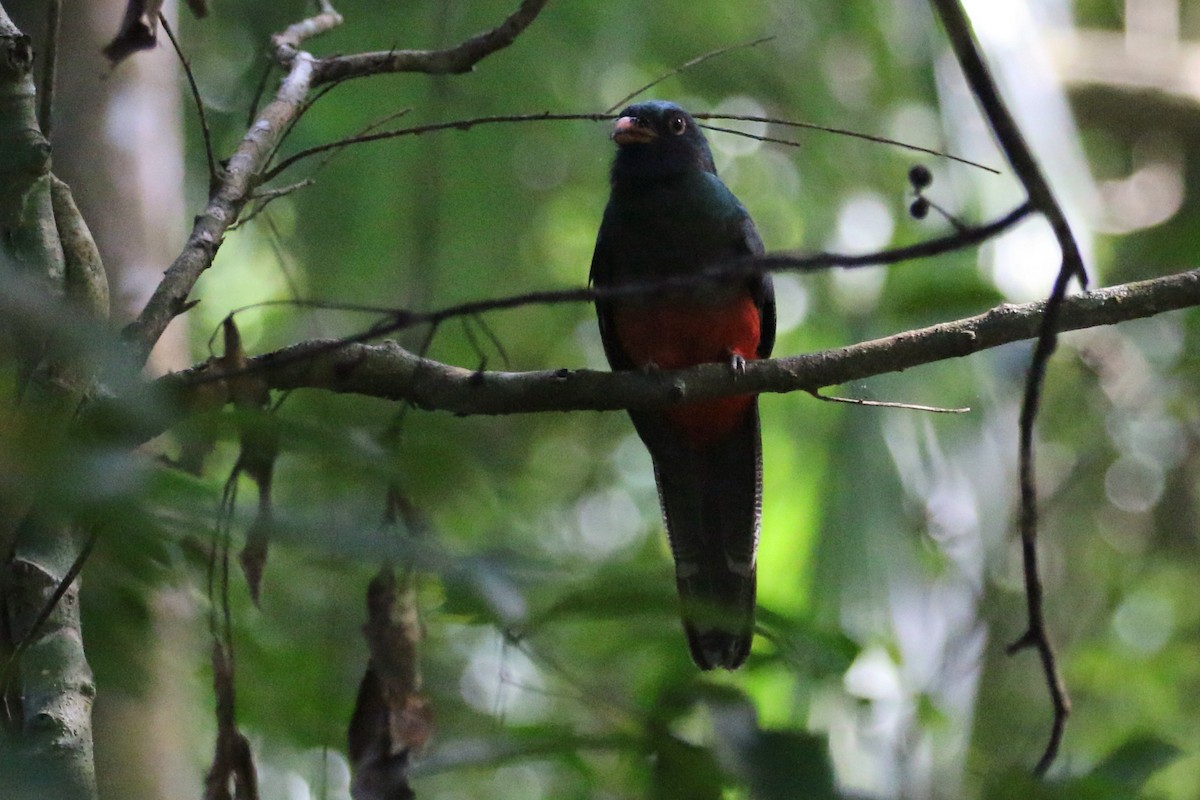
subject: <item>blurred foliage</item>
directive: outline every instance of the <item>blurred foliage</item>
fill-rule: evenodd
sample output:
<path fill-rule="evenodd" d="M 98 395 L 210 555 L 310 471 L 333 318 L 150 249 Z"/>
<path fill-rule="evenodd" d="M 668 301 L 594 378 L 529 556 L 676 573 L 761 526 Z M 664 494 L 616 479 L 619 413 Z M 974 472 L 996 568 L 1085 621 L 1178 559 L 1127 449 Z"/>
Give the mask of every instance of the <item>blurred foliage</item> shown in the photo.
<path fill-rule="evenodd" d="M 388 445 L 399 408 L 377 400 L 296 391 L 277 411 L 283 442 L 274 495 L 277 529 L 257 609 L 234 566 L 228 585 L 237 661 L 239 719 L 256 744 L 266 797 L 346 796 L 344 734 L 368 651 L 361 634 L 367 583 L 380 561 L 413 559 L 422 571 L 423 672 L 438 732 L 413 777 L 419 798 L 892 798 L 1193 798 L 1200 794 L 1200 609 L 1197 603 L 1200 451 L 1200 318 L 1193 311 L 1065 337 L 1048 379 L 1038 446 L 1048 617 L 1075 705 L 1062 753 L 1045 785 L 1027 777 L 1048 735 L 1050 707 L 1034 655 L 1004 656 L 1026 619 L 1014 538 L 1016 417 L 1029 347 L 1016 346 L 839 388 L 837 394 L 972 409 L 966 416 L 848 407 L 793 394 L 762 399 L 766 471 L 758 637 L 748 665 L 736 674 L 698 674 L 686 655 L 649 461 L 623 415 L 586 413 L 466 418 L 407 409 Z M 347 82 L 322 95 L 289 137 L 284 154 L 351 135 L 405 108 L 395 127 L 497 114 L 601 111 L 633 89 L 701 53 L 771 35 L 772 41 L 710 60 L 653 88 L 693 110 L 762 113 L 899 138 L 1004 166 L 977 124 L 926 2 L 915 0 L 552 3 L 518 42 L 461 77 L 391 76 Z M 207 358 L 212 330 L 232 308 L 293 297 L 421 309 L 585 282 L 612 152 L 605 123 L 539 122 L 408 137 L 347 148 L 321 167 L 311 158 L 281 176 L 280 184 L 315 177 L 315 185 L 278 200 L 227 238 L 190 314 L 195 359 Z M 198 781 L 212 743 L 207 634 L 211 561 L 220 489 L 238 454 L 229 414 L 199 416 L 152 446 L 171 459 L 185 442 L 212 442 L 202 475 L 189 476 L 140 454 L 42 451 L 26 458 L 33 423 L 5 411 L 0 449 L 5 469 L 102 532 L 84 579 L 85 636 L 99 685 L 158 697 L 156 642 L 171 642 L 170 668 L 188 671 L 184 729 Z M 920 161 L 934 171 L 929 197 L 969 222 L 1010 206 L 1015 179 L 822 132 L 771 130 L 800 142 L 794 149 L 711 133 L 720 173 L 755 217 L 768 249 L 867 251 L 948 232 L 945 218 L 908 219 L 907 169 Z M 779 277 L 780 355 L 816 351 L 979 312 L 1016 295 L 1011 278 L 1047 284 L 1054 262 L 990 246 L 933 260 L 847 274 Z M 1092 195 L 1147 162 L 1174 164 L 1182 193 L 1177 210 L 1149 227 L 1085 224 L 1101 284 L 1140 279 L 1195 265 L 1199 208 L 1198 105 L 1092 84 L 1070 90 L 1079 129 L 1051 133 L 1088 159 Z M 305 10 L 306 4 L 216 4 L 209 19 L 181 23 L 220 157 L 237 144 L 265 66 L 262 44 Z M 464 366 L 520 370 L 604 365 L 590 306 L 529 307 L 442 326 L 431 338 L 430 357 Z M 342 0 L 343 27 L 309 44 L 317 54 L 445 45 L 498 23 L 514 2 L 388 3 Z M 269 306 L 237 315 L 247 348 L 257 353 L 306 338 L 354 333 L 372 321 L 360 315 Z M 381 527 L 389 481 L 432 523 L 417 542 Z M 1076 0 L 1077 26 L 1121 30 L 1121 3 Z M 189 199 L 198 208 L 208 185 L 199 130 L 189 113 Z M 1032 3 L 1033 34 L 1070 31 L 1069 3 Z M 253 516 L 253 485 L 242 480 L 230 559 Z M 1199 35 L 1200 3 L 1186 0 L 1183 35 Z M 415 349 L 427 331 L 399 336 Z"/>

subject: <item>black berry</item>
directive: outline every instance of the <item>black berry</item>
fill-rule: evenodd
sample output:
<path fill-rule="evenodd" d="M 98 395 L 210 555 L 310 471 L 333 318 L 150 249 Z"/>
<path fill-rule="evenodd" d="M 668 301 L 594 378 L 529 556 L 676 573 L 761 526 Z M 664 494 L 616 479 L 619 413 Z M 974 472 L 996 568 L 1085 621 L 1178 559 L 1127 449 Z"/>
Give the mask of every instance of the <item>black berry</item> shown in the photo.
<path fill-rule="evenodd" d="M 918 164 L 910 168 L 908 175 L 909 180 L 912 186 L 918 191 L 927 187 L 932 183 L 933 177 L 929 169 L 923 165 Z"/>

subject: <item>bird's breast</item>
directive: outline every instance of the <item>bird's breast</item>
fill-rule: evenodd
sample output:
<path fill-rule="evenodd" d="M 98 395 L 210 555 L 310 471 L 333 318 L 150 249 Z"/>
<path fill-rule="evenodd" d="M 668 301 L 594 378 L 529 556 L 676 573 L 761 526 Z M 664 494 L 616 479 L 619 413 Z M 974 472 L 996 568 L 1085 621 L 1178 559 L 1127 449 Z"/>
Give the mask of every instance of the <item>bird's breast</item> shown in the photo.
<path fill-rule="evenodd" d="M 748 292 L 719 292 L 715 295 L 675 295 L 617 304 L 613 317 L 615 333 L 625 354 L 639 367 L 656 366 L 661 369 L 681 369 L 704 363 L 727 363 L 734 355 L 749 360 L 756 358 L 761 331 L 760 311 Z M 676 428 L 691 445 L 701 447 L 721 438 L 739 426 L 753 398 L 750 394 L 682 404 L 665 410 L 667 421 Z"/>
<path fill-rule="evenodd" d="M 674 295 L 642 301 L 618 303 L 614 316 L 616 331 L 623 350 L 637 366 L 642 367 L 652 364 L 662 369 L 680 369 L 703 363 L 727 361 L 734 353 L 750 360 L 755 357 L 760 335 L 761 320 L 758 308 L 748 292 L 740 292 L 722 302 L 711 302 L 706 298 L 689 295 Z"/>
<path fill-rule="evenodd" d="M 746 212 L 715 176 L 698 173 L 675 181 L 646 185 L 615 187 L 601 226 L 612 253 L 613 281 L 642 280 L 676 274 L 691 274 L 743 254 L 738 250 L 744 235 L 742 227 Z"/>

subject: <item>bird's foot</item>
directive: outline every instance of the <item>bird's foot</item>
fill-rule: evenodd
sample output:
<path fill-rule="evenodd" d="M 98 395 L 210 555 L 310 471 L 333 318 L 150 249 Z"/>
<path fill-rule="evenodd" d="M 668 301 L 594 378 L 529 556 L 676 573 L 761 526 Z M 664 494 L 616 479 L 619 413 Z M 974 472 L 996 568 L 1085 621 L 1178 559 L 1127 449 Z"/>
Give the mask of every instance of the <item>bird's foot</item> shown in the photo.
<path fill-rule="evenodd" d="M 727 351 L 729 369 L 733 372 L 736 377 L 740 377 L 745 374 L 746 364 L 747 362 L 745 357 L 734 351 Z"/>

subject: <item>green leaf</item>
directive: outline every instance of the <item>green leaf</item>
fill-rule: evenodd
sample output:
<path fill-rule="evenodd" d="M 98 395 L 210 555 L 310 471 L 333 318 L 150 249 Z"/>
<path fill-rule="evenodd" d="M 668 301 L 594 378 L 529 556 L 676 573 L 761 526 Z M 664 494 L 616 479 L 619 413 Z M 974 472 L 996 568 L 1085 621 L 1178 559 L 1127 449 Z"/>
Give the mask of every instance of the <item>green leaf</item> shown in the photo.
<path fill-rule="evenodd" d="M 713 717 L 715 742 L 714 749 L 720 754 L 723 764 L 747 786 L 755 800 L 789 800 L 800 796 L 810 800 L 837 799 L 834 776 L 825 739 L 801 730 L 764 730 L 758 726 L 756 710 L 748 698 L 725 691 L 723 697 L 709 699 L 708 705 Z"/>
<path fill-rule="evenodd" d="M 757 800 L 789 800 L 800 796 L 810 800 L 837 800 L 834 779 L 825 739 L 802 731 L 759 731 L 753 746 L 743 753 L 744 765 L 752 795 Z"/>
<path fill-rule="evenodd" d="M 682 797 L 691 800 L 721 800 L 725 777 L 713 753 L 709 750 L 689 743 L 670 735 L 664 735 L 657 743 L 650 795 L 651 800 L 677 800 Z"/>
<path fill-rule="evenodd" d="M 1133 792 L 1139 791 L 1145 783 L 1152 775 L 1178 758 L 1182 751 L 1176 746 L 1152 734 L 1141 734 L 1128 740 L 1117 747 L 1093 770 L 1092 775 Z"/>

